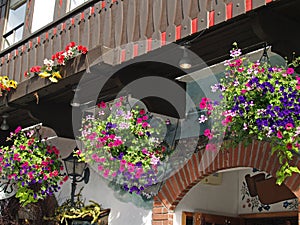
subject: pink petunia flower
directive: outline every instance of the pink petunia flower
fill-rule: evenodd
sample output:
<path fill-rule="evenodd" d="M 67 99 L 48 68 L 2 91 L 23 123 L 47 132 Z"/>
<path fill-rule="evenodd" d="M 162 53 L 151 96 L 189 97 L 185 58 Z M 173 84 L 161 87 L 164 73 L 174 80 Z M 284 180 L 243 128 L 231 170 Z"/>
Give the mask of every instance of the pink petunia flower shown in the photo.
<path fill-rule="evenodd" d="M 216 145 L 214 144 L 209 144 L 211 143 L 207 144 L 205 149 L 211 151 L 216 151 Z"/>
<path fill-rule="evenodd" d="M 294 69 L 292 68 L 288 68 L 286 71 L 287 74 L 293 74 L 294 73 Z"/>
<path fill-rule="evenodd" d="M 19 133 L 22 129 L 21 126 L 18 126 L 15 130 L 15 134 Z"/>
<path fill-rule="evenodd" d="M 206 107 L 206 102 L 201 101 L 199 104 L 199 108 L 201 109 L 205 109 Z"/>
<path fill-rule="evenodd" d="M 287 123 L 285 127 L 287 129 L 285 130 L 290 130 L 294 127 L 293 124 L 289 123 Z"/>
<path fill-rule="evenodd" d="M 209 136 L 211 133 L 210 129 L 206 129 L 204 132 L 205 137 L 206 136 Z"/>
<path fill-rule="evenodd" d="M 280 139 L 284 138 L 283 137 L 282 132 L 280 131 L 277 132 L 277 137 Z"/>
<path fill-rule="evenodd" d="M 104 177 L 107 178 L 110 172 L 110 170 L 108 169 L 106 169 L 103 174 Z"/>

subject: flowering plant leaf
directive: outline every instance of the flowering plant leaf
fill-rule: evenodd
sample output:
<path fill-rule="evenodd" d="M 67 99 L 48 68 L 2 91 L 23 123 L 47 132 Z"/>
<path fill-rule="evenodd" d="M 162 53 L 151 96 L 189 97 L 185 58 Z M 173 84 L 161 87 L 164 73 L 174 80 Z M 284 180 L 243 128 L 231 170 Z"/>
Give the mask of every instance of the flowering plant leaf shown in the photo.
<path fill-rule="evenodd" d="M 253 62 L 241 55 L 241 51 L 235 42 L 233 49 L 230 52 L 233 59 L 225 62 L 226 68 L 225 77 L 218 83 L 211 87 L 213 92 L 220 91 L 220 100 L 214 102 L 207 98 L 203 98 L 199 106 L 202 110 L 207 110 L 209 117 L 222 122 L 211 129 L 207 129 L 204 135 L 213 141 L 205 148 L 212 150 L 216 148 L 213 140 L 225 135 L 231 141 L 226 143 L 225 147 L 234 146 L 241 142 L 255 138 L 262 140 L 271 142 L 272 146 L 271 154 L 276 154 L 281 165 L 276 174 L 277 178 L 277 183 L 281 184 L 287 177 L 291 176 L 293 172 L 300 173 L 299 168 L 291 164 L 300 147 L 300 77 L 298 77 L 292 67 L 273 66 L 268 62 Z M 290 66 L 298 65 L 299 59 L 296 59 Z"/>
<path fill-rule="evenodd" d="M 34 131 L 23 131 L 19 126 L 10 136 L 7 141 L 13 145 L 0 147 L 0 168 L 1 176 L 5 177 L 15 183 L 17 187 L 16 196 L 21 204 L 25 206 L 29 203 L 36 202 L 40 199 L 44 199 L 47 195 L 51 195 L 55 192 L 59 190 L 63 180 L 65 180 L 60 172 L 63 168 L 59 155 L 59 151 L 55 146 L 51 146 L 46 143 L 46 141 L 42 141 L 36 136 Z"/>
<path fill-rule="evenodd" d="M 88 115 L 83 121 L 83 125 L 81 131 L 82 134 L 79 139 L 83 142 L 84 148 L 77 153 L 86 161 L 96 165 L 99 172 L 106 178 L 111 178 L 123 187 L 126 191 L 140 193 L 147 187 L 157 183 L 158 168 L 160 164 L 170 152 L 160 139 L 161 135 L 161 130 L 159 125 L 155 127 L 151 126 L 150 122 L 151 116 L 142 109 L 136 108 L 132 109 L 127 107 L 123 98 L 119 98 L 113 107 L 108 107 L 106 103 L 102 102 L 98 105 L 100 111 L 94 116 Z"/>

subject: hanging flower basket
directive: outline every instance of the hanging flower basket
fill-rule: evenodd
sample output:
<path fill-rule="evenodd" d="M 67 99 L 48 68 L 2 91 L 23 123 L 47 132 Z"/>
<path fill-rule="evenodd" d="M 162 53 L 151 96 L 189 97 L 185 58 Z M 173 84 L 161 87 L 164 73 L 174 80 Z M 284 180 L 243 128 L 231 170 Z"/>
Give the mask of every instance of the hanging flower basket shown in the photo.
<path fill-rule="evenodd" d="M 208 116 L 214 122 L 212 128 L 204 131 L 204 134 L 210 141 L 206 148 L 208 150 L 215 150 L 217 146 L 223 144 L 223 147 L 234 146 L 241 142 L 248 143 L 254 138 L 271 142 L 272 146 L 271 154 L 276 154 L 281 165 L 276 174 L 277 178 L 277 183 L 280 184 L 289 176 L 291 176 L 293 172 L 300 173 L 299 167 L 291 165 L 296 153 L 299 152 L 300 142 L 300 77 L 297 76 L 292 66 L 298 66 L 299 58 L 295 59 L 287 68 L 282 66 L 272 66 L 268 60 L 263 62 L 253 62 L 241 55 L 241 51 L 235 43 L 233 48 L 230 52 L 233 59 L 225 62 L 226 68 L 225 76 L 219 83 L 212 86 L 212 92 L 220 91 L 220 99 L 216 101 L 207 98 L 203 98 L 199 105 L 200 109 L 204 112 L 199 121 L 205 123 Z M 224 136 L 230 141 L 220 143 Z"/>
<path fill-rule="evenodd" d="M 0 169 L 1 175 L 6 177 L 17 185 L 16 197 L 23 206 L 27 205 L 29 203 L 36 202 L 40 199 L 44 199 L 48 196 L 59 190 L 64 179 L 60 172 L 63 168 L 59 155 L 59 150 L 54 146 L 50 146 L 44 141 L 40 140 L 39 134 L 38 136 L 35 130 L 31 130 L 23 131 L 19 126 L 10 136 L 7 141 L 9 146 L 0 147 Z"/>
<path fill-rule="evenodd" d="M 81 130 L 82 134 L 80 138 L 84 146 L 82 151 L 78 151 L 78 155 L 85 160 L 96 166 L 98 171 L 103 177 L 114 180 L 123 187 L 126 191 L 133 192 L 140 194 L 145 188 L 157 183 L 157 179 L 159 170 L 159 166 L 161 163 L 171 151 L 162 143 L 161 139 L 160 126 L 151 126 L 150 123 L 151 116 L 143 109 L 134 108 L 134 109 L 129 108 L 124 99 L 120 98 L 115 104 L 110 107 L 102 101 L 98 106 L 99 108 L 95 116 L 88 115 L 83 121 L 83 126 Z"/>

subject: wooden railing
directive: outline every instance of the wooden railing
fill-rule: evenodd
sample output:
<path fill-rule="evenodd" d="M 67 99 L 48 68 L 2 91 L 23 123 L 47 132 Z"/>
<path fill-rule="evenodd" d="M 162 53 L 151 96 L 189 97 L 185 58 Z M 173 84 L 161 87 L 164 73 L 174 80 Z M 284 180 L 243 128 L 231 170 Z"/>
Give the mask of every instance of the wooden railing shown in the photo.
<path fill-rule="evenodd" d="M 91 50 L 87 56 L 90 61 L 101 56 L 106 50 L 114 49 L 114 57 L 104 58 L 105 62 L 113 65 L 117 64 L 165 45 L 169 42 L 173 42 L 218 24 L 236 17 L 258 7 L 265 5 L 273 0 L 257 0 L 253 1 L 245 0 L 141 0 L 112 0 L 110 1 L 91 1 L 76 10 L 53 22 L 46 27 L 0 53 L 0 75 L 6 75 L 20 83 L 29 80 L 22 75 L 34 65 L 42 65 L 44 59 L 49 58 L 56 52 L 62 50 L 71 41 L 87 46 Z M 46 82 L 41 82 L 32 89 L 26 89 L 26 92 L 32 92 L 45 86 L 51 84 Z M 10 100 L 20 97 L 20 94 L 13 93 Z"/>

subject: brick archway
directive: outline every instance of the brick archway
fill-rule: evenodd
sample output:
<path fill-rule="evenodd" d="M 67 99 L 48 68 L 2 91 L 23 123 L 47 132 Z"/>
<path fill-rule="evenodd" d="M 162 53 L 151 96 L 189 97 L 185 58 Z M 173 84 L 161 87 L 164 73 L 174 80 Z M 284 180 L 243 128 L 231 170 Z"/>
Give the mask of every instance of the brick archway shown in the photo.
<path fill-rule="evenodd" d="M 246 147 L 241 144 L 235 148 L 228 149 L 227 151 L 221 151 L 218 153 L 214 153 L 206 151 L 200 151 L 194 154 L 188 162 L 176 173 L 169 178 L 165 183 L 158 194 L 154 199 L 152 215 L 152 225 L 173 225 L 173 216 L 175 208 L 188 191 L 205 177 L 220 170 L 238 167 L 249 167 L 256 168 L 271 174 L 272 176 L 276 176 L 276 171 L 279 167 L 279 163 L 276 155 L 271 155 L 270 152 L 271 147 L 270 143 L 253 140 L 251 144 Z M 293 174 L 293 176 L 286 179 L 285 184 L 300 200 L 300 174 Z M 299 166 L 300 164 L 300 159 L 298 158 L 295 163 Z M 298 218 L 300 218 L 300 205 L 299 208 Z M 298 224 L 300 225 L 300 219 Z"/>

